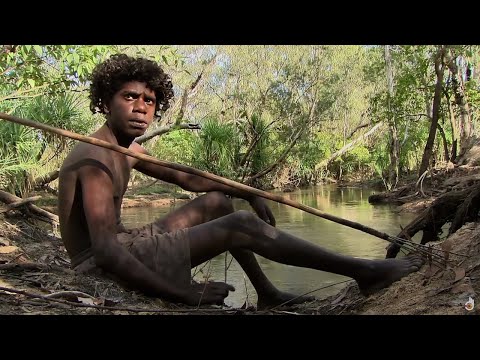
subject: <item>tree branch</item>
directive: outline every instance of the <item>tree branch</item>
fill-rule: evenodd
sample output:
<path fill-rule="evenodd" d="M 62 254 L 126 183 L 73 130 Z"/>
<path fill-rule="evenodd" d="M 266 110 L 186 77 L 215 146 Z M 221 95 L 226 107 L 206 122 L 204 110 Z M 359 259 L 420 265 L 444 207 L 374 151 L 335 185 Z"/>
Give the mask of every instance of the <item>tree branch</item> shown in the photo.
<path fill-rule="evenodd" d="M 49 223 L 56 227 L 59 223 L 59 219 L 58 216 L 36 206 L 30 203 L 26 203 L 26 208 L 32 212 L 36 216 L 41 220 Z M 8 205 L 26 201 L 18 197 L 7 192 L 0 190 L 0 201 L 1 201 Z"/>
<path fill-rule="evenodd" d="M 147 134 L 145 134 L 135 139 L 135 143 L 141 144 L 151 139 L 152 138 L 174 130 L 184 129 L 197 130 L 201 129 L 200 125 L 199 124 L 187 123 L 182 123 L 184 124 L 180 124 L 176 125 L 174 124 L 167 126 L 161 127 Z"/>

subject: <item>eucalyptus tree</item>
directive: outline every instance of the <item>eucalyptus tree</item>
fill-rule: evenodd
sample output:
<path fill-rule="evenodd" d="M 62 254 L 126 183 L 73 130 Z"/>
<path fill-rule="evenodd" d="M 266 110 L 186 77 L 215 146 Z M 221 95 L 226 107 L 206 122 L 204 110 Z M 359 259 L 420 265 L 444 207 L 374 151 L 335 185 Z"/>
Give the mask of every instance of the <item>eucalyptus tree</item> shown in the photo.
<path fill-rule="evenodd" d="M 472 45 L 450 45 L 445 54 L 445 64 L 448 69 L 448 74 L 443 92 L 448 106 L 452 131 L 452 161 L 462 157 L 471 146 L 475 136 L 474 132 L 476 119 L 478 118 L 479 93 L 478 82 L 478 66 L 480 58 L 479 47 Z"/>
<path fill-rule="evenodd" d="M 216 84 L 221 83 L 225 93 L 220 95 L 224 120 L 228 119 L 236 124 L 243 131 L 246 142 L 244 146 L 245 152 L 241 162 L 245 164 L 254 164 L 247 157 L 254 158 L 259 150 L 269 155 L 268 162 L 263 162 L 263 168 L 248 167 L 245 181 L 249 183 L 255 182 L 285 165 L 298 142 L 307 137 L 309 133 L 321 120 L 322 115 L 333 103 L 334 95 L 328 90 L 330 82 L 334 79 L 329 69 L 332 48 L 324 46 L 268 46 L 228 46 L 218 47 L 222 62 L 215 80 Z M 258 146 L 267 146 L 269 151 L 264 151 Z M 218 91 L 219 86 L 211 86 Z M 269 141 L 259 141 L 262 138 Z"/>
<path fill-rule="evenodd" d="M 364 118 L 366 107 L 365 93 L 369 91 L 362 77 L 362 63 L 367 60 L 365 50 L 357 46 L 201 46 L 176 47 L 184 59 L 184 70 L 177 72 L 176 82 L 186 84 L 185 77 L 190 77 L 191 84 L 202 75 L 201 84 L 195 87 L 195 96 L 190 96 L 186 106 L 182 106 L 185 117 L 200 124 L 208 119 L 210 131 L 213 118 L 220 124 L 232 124 L 236 129 L 241 142 L 231 142 L 232 146 L 240 146 L 240 151 L 231 148 L 229 152 L 239 154 L 231 158 L 238 170 L 236 176 L 246 182 L 257 182 L 266 177 L 272 177 L 267 182 L 287 171 L 289 178 L 309 177 L 319 170 L 315 167 L 336 144 L 334 139 L 338 137 L 343 143 L 359 129 Z M 202 157 L 201 149 L 212 148 L 208 143 L 196 147 L 200 152 L 196 157 Z M 210 136 L 200 137 L 203 141 L 214 139 Z"/>

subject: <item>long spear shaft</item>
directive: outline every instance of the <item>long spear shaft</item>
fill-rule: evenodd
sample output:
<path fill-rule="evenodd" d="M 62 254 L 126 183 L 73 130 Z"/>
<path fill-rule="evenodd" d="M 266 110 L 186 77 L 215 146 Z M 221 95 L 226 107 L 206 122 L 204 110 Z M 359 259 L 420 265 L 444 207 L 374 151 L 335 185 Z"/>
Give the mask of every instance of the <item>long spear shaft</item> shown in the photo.
<path fill-rule="evenodd" d="M 138 159 L 184 172 L 200 176 L 234 188 L 242 190 L 258 196 L 296 208 L 331 221 L 365 232 L 369 234 L 388 241 L 395 241 L 397 238 L 361 224 L 325 213 L 317 209 L 291 200 L 281 196 L 273 194 L 206 172 L 180 164 L 164 161 L 151 156 L 135 152 L 123 147 L 95 138 L 78 134 L 70 131 L 61 129 L 33 121 L 6 114 L 0 112 L 0 118 L 12 122 L 42 130 L 94 145 L 110 149 Z"/>

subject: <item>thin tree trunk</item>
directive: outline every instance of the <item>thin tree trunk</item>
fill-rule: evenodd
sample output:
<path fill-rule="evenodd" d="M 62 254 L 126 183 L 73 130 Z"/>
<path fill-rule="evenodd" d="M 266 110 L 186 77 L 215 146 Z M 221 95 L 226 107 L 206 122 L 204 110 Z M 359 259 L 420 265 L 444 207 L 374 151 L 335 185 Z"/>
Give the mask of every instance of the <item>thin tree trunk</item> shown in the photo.
<path fill-rule="evenodd" d="M 444 151 L 445 162 L 447 162 L 448 163 L 450 159 L 449 156 L 449 152 L 448 145 L 445 133 L 442 127 L 439 123 L 437 123 L 437 127 L 442 139 L 442 140 Z"/>
<path fill-rule="evenodd" d="M 420 177 L 428 168 L 432 153 L 436 132 L 439 116 L 440 107 L 443 82 L 443 77 L 445 65 L 443 61 L 445 49 L 442 45 L 438 50 L 438 51 L 435 57 L 435 71 L 437 78 L 434 95 L 431 124 L 428 139 L 426 143 L 418 175 Z"/>
<path fill-rule="evenodd" d="M 300 128 L 288 147 L 281 155 L 278 160 L 265 169 L 252 176 L 247 179 L 246 183 L 251 184 L 253 180 L 261 177 L 267 174 L 276 168 L 280 164 L 284 161 L 290 151 L 295 145 L 300 137 L 306 129 L 313 119 L 317 102 L 316 93 L 314 99 L 310 107 L 308 117 L 302 127 Z"/>
<path fill-rule="evenodd" d="M 388 171 L 388 183 L 387 181 L 388 190 L 395 188 L 398 182 L 399 163 L 400 155 L 400 146 L 398 138 L 398 131 L 395 117 L 393 113 L 391 103 L 394 96 L 393 71 L 390 49 L 389 45 L 385 45 L 385 54 L 386 73 L 388 89 L 388 107 L 389 117 L 388 121 L 390 133 L 389 134 L 390 138 L 389 145 L 390 146 L 389 151 L 390 163 Z"/>
<path fill-rule="evenodd" d="M 295 145 L 300 137 L 303 133 L 306 127 L 307 126 L 303 126 L 297 133 L 286 150 L 283 153 L 277 160 L 265 169 L 250 177 L 246 180 L 246 184 L 251 184 L 253 180 L 254 180 L 263 176 L 264 176 L 272 171 L 280 164 L 284 161 L 290 151 Z"/>
<path fill-rule="evenodd" d="M 472 134 L 472 123 L 468 103 L 466 100 L 464 85 L 461 73 L 456 63 L 457 57 L 453 57 L 449 52 L 447 61 L 447 65 L 451 73 L 451 80 L 452 88 L 454 93 L 455 103 L 459 110 L 459 127 L 460 150 L 459 157 L 466 153 L 470 145 Z"/>
<path fill-rule="evenodd" d="M 186 108 L 188 103 L 188 99 L 192 96 L 200 83 L 207 68 L 211 66 L 214 62 L 217 56 L 213 56 L 206 64 L 200 73 L 190 85 L 190 86 L 186 88 L 182 96 L 181 101 L 180 109 L 176 117 L 175 123 L 171 125 L 161 127 L 157 129 L 154 129 L 147 133 L 135 139 L 137 143 L 141 144 L 155 137 L 176 129 L 200 129 L 199 124 L 181 123 L 183 119 Z"/>
<path fill-rule="evenodd" d="M 447 106 L 449 113 L 449 117 L 450 123 L 452 130 L 452 146 L 450 154 L 450 159 L 453 163 L 456 159 L 457 155 L 458 132 L 458 128 L 456 122 L 455 115 L 450 102 L 450 97 L 448 92 L 445 88 L 444 94 L 446 99 Z"/>

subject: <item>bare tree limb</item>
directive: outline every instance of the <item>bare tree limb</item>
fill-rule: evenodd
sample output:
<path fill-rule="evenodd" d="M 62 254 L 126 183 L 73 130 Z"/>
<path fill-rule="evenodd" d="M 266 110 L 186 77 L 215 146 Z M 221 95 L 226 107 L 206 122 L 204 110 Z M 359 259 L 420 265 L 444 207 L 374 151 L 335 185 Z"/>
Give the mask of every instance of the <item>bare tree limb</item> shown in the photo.
<path fill-rule="evenodd" d="M 8 204 L 6 209 L 3 211 L 6 212 L 19 207 L 23 205 L 29 204 L 42 198 L 40 197 L 42 196 L 32 196 L 34 197 L 30 197 L 17 202 Z"/>
<path fill-rule="evenodd" d="M 59 223 L 59 219 L 58 216 L 36 206 L 30 203 L 26 203 L 26 208 L 32 212 L 32 214 L 36 215 L 38 219 L 49 223 L 56 227 Z M 8 205 L 11 204 L 18 203 L 24 201 L 20 198 L 7 192 L 0 190 L 0 200 Z"/>
<path fill-rule="evenodd" d="M 329 165 L 332 161 L 341 156 L 345 153 L 349 151 L 354 148 L 357 143 L 364 140 L 381 128 L 383 126 L 383 122 L 379 122 L 373 127 L 368 131 L 351 142 L 347 144 L 339 150 L 337 151 L 333 154 L 327 159 L 321 162 L 317 167 L 324 167 Z"/>
<path fill-rule="evenodd" d="M 47 174 L 37 178 L 33 180 L 34 187 L 42 187 L 51 182 L 57 179 L 59 175 L 59 170 L 61 169 L 57 169 Z"/>
<path fill-rule="evenodd" d="M 141 144 L 151 139 L 152 138 L 163 134 L 174 130 L 183 129 L 197 130 L 201 129 L 199 124 L 187 123 L 182 123 L 184 124 L 180 124 L 176 125 L 174 124 L 156 129 L 153 131 L 147 134 L 145 134 L 135 139 L 135 143 Z"/>
<path fill-rule="evenodd" d="M 23 290 L 19 290 L 0 286 L 0 291 L 8 293 L 13 293 L 26 296 L 32 298 L 44 300 L 49 302 L 53 302 L 76 307 L 90 308 L 94 308 L 99 310 L 122 311 L 132 312 L 139 313 L 171 313 L 194 312 L 216 312 L 227 313 L 228 311 L 221 309 L 211 308 L 213 309 L 146 309 L 127 307 L 122 307 L 99 305 L 95 305 L 87 304 L 80 302 L 73 302 L 54 298 L 48 295 L 40 295 L 31 293 Z M 231 311 L 237 312 L 237 308 Z"/>

